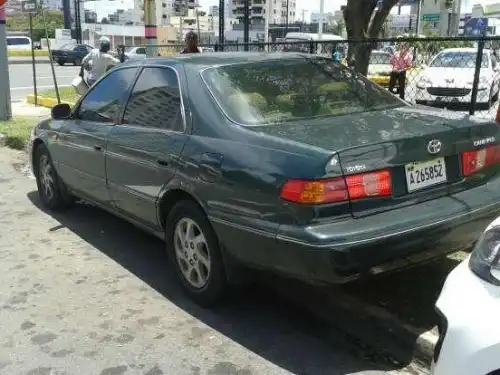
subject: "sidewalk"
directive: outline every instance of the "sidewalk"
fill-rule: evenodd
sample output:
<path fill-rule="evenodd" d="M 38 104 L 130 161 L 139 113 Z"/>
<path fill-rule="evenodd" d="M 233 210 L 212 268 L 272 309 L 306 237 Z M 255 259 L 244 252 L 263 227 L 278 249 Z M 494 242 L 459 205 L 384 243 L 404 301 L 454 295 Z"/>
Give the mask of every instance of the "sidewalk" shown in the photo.
<path fill-rule="evenodd" d="M 29 117 L 44 118 L 50 116 L 51 110 L 47 108 L 26 103 L 27 102 L 12 102 L 12 118 L 21 117 Z"/>

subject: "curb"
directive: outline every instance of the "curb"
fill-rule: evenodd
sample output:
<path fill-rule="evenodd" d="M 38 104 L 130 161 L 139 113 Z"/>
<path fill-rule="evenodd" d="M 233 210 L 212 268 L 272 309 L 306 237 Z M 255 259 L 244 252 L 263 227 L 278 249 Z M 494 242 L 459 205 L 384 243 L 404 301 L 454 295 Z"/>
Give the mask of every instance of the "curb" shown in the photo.
<path fill-rule="evenodd" d="M 50 109 L 59 104 L 57 100 L 58 99 L 44 97 L 39 95 L 37 95 L 38 103 L 38 105 L 43 107 L 50 108 Z M 26 102 L 30 104 L 35 104 L 35 97 L 32 93 L 26 97 Z M 69 104 L 70 106 L 74 106 L 75 103 L 65 101 L 61 101 L 61 103 Z"/>
<path fill-rule="evenodd" d="M 274 285 L 277 292 L 291 303 L 305 310 L 322 321 L 332 326 L 363 347 L 368 347 L 375 352 L 390 358 L 392 362 L 407 364 L 416 361 L 427 367 L 431 364 L 435 345 L 438 339 L 437 334 L 432 330 L 424 331 L 401 321 L 388 311 L 377 306 L 368 304 L 347 294 L 338 288 L 323 290 L 301 284 L 288 280 L 283 284 L 275 280 Z"/>
<path fill-rule="evenodd" d="M 17 59 L 13 58 L 15 59 L 8 59 L 8 64 L 11 65 L 16 65 L 27 64 L 31 65 L 32 64 L 32 60 L 30 59 L 23 60 Z M 50 60 L 48 59 L 35 59 L 35 63 L 38 64 L 50 64 Z"/>

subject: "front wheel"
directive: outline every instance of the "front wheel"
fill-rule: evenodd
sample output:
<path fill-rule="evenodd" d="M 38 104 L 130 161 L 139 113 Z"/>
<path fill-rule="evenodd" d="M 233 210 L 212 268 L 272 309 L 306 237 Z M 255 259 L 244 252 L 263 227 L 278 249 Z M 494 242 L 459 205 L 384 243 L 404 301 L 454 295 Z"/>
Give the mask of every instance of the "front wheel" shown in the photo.
<path fill-rule="evenodd" d="M 45 207 L 50 210 L 55 210 L 67 208 L 74 202 L 74 200 L 67 191 L 65 186 L 59 178 L 48 151 L 44 144 L 40 144 L 35 151 L 34 169 L 40 200 Z"/>
<path fill-rule="evenodd" d="M 76 66 L 80 66 L 82 61 L 80 58 L 76 58 L 73 63 L 75 67 Z"/>
<path fill-rule="evenodd" d="M 166 243 L 172 264 L 184 289 L 191 299 L 201 306 L 210 306 L 219 302 L 227 291 L 227 282 L 219 243 L 216 235 L 208 219 L 198 206 L 193 201 L 180 201 L 172 209 L 166 221 Z"/>

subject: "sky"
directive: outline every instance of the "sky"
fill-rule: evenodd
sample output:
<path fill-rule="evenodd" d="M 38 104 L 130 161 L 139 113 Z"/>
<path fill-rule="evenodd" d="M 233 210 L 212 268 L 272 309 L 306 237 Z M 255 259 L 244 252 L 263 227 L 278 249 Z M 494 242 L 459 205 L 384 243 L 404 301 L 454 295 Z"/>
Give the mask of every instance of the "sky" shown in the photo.
<path fill-rule="evenodd" d="M 117 9 L 133 9 L 134 4 L 134 0 L 97 0 L 86 4 L 86 9 L 91 9 L 97 12 L 99 18 L 105 17 Z M 310 16 L 312 12 L 319 12 L 319 0 L 296 0 L 296 14 L 300 16 L 302 9 L 306 10 L 305 15 L 306 22 L 310 22 Z M 500 0 L 462 0 L 462 12 L 470 12 L 473 5 L 479 3 L 484 5 L 487 4 L 500 2 Z M 333 12 L 340 9 L 341 6 L 345 4 L 347 0 L 324 0 L 324 12 Z M 208 10 L 209 6 L 219 4 L 219 0 L 198 0 L 204 10 Z M 406 13 L 404 10 L 402 13 Z"/>

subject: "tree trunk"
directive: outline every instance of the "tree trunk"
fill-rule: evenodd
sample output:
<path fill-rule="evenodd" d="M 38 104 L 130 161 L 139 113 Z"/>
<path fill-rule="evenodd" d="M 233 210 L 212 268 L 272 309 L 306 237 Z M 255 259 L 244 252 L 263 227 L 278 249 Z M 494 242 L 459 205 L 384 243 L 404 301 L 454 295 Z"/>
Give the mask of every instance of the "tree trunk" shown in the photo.
<path fill-rule="evenodd" d="M 374 45 L 370 42 L 362 42 L 368 38 L 377 38 L 390 11 L 399 0 L 383 0 L 381 8 L 375 9 L 376 1 L 370 0 L 348 0 L 346 6 L 342 9 L 345 22 L 348 40 L 354 40 L 349 45 L 347 58 L 349 62 L 354 56 L 355 62 L 355 70 L 360 73 L 365 75 L 367 74 L 370 55 Z"/>

